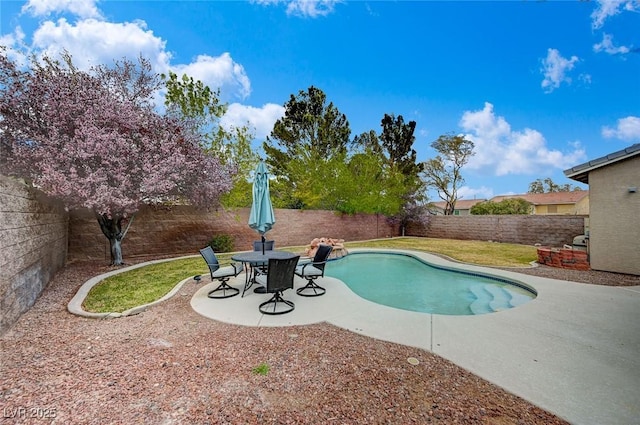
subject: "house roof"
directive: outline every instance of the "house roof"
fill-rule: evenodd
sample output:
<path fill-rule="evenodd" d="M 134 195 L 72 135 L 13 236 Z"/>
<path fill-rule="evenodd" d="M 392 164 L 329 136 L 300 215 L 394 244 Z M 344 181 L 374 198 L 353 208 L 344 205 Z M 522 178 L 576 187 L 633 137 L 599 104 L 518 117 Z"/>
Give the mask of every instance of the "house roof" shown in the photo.
<path fill-rule="evenodd" d="M 565 176 L 577 181 L 588 184 L 588 178 L 589 172 L 602 167 L 607 166 L 620 161 L 625 160 L 640 154 L 640 144 L 635 144 L 627 148 L 610 154 L 573 167 L 564 171 Z"/>
<path fill-rule="evenodd" d="M 575 204 L 590 194 L 588 190 L 581 190 L 579 191 L 558 192 L 544 193 L 533 193 L 510 195 L 502 195 L 491 198 L 491 202 L 499 202 L 505 199 L 520 198 L 525 200 L 535 205 L 542 205 Z"/>

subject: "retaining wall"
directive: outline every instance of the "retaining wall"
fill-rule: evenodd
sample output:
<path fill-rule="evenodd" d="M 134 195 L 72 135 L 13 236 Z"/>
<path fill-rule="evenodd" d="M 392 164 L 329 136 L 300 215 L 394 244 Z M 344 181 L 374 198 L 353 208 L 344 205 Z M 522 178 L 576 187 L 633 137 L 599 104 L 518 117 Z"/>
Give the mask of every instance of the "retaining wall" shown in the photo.
<path fill-rule="evenodd" d="M 21 181 L 0 175 L 0 334 L 4 333 L 15 320 L 32 306 L 41 292 L 58 270 L 64 266 L 67 253 L 68 215 L 60 204 L 47 199 L 39 192 L 28 187 Z"/>

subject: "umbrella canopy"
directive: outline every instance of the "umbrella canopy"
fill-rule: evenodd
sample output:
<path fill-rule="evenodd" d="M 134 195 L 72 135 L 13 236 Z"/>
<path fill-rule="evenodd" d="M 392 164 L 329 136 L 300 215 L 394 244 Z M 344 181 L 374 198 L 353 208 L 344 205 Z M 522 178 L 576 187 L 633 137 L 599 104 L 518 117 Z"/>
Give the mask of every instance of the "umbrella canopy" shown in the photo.
<path fill-rule="evenodd" d="M 268 173 L 264 162 L 260 162 L 256 170 L 253 186 L 253 201 L 249 217 L 248 225 L 262 236 L 262 241 L 265 242 L 264 234 L 271 229 L 276 222 L 270 197 Z"/>

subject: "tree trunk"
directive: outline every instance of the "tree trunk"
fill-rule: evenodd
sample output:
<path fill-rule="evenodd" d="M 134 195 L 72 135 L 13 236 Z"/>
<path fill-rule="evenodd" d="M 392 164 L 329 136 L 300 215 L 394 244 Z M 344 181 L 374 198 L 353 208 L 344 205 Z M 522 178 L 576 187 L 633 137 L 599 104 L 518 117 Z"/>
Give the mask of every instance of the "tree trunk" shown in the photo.
<path fill-rule="evenodd" d="M 123 233 L 122 228 L 122 223 L 123 217 L 119 215 L 110 218 L 105 214 L 96 214 L 96 216 L 103 234 L 106 236 L 110 243 L 111 265 L 124 265 L 121 246 L 121 242 L 126 232 Z"/>
<path fill-rule="evenodd" d="M 121 239 L 117 238 L 109 238 L 110 245 L 111 261 L 111 265 L 124 265 L 122 254 L 121 243 Z"/>
<path fill-rule="evenodd" d="M 453 215 L 454 209 L 454 205 L 448 201 L 447 200 L 446 205 L 444 211 L 444 215 Z"/>

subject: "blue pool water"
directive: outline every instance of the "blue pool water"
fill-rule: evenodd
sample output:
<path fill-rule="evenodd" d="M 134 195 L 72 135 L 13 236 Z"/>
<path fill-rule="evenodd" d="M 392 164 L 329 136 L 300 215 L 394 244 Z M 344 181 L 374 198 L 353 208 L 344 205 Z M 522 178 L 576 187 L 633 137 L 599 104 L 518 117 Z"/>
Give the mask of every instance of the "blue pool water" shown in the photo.
<path fill-rule="evenodd" d="M 456 271 L 433 266 L 415 257 L 409 255 L 388 253 L 352 253 L 338 260 L 330 261 L 326 266 L 325 275 L 340 279 L 354 292 L 361 297 L 376 303 L 411 311 L 449 315 L 475 315 L 495 312 L 515 307 L 536 298 L 535 291 L 522 284 L 469 272 Z"/>

